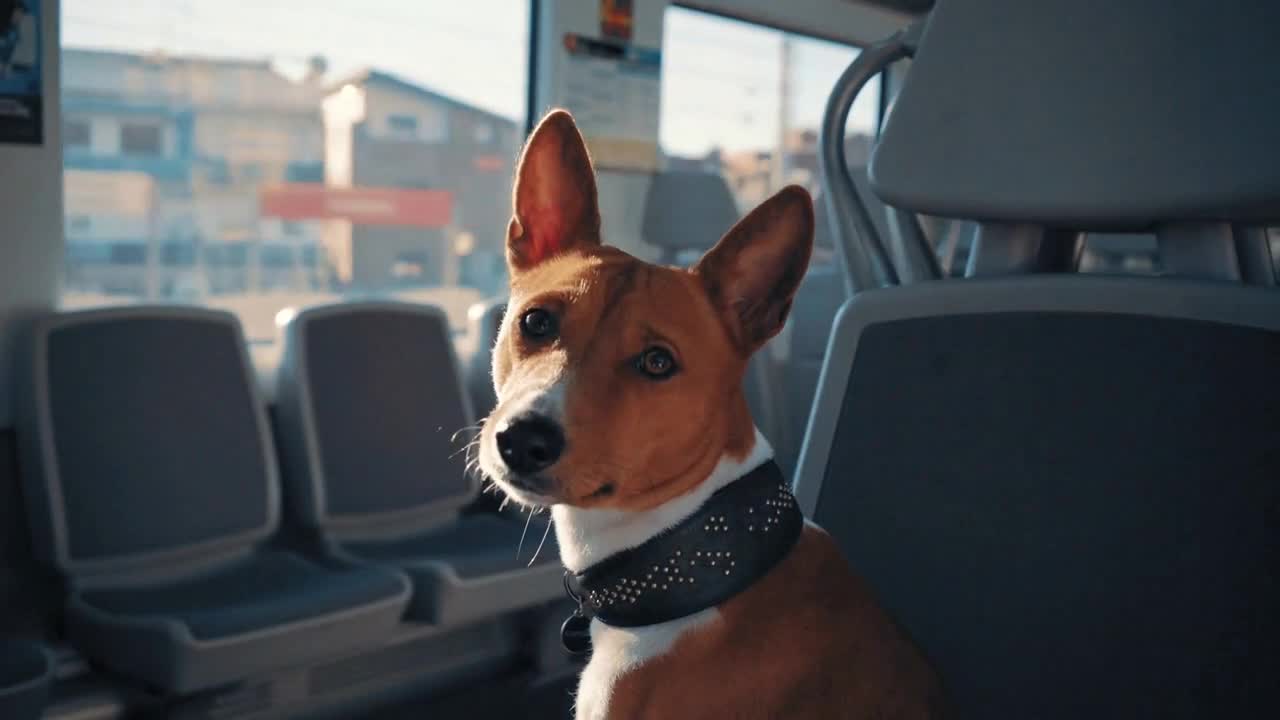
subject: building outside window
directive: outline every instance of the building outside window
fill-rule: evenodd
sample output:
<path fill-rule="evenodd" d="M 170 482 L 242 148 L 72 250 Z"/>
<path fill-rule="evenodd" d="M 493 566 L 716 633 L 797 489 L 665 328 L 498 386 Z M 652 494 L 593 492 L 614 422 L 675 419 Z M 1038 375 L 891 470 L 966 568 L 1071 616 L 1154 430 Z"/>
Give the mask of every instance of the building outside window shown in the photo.
<path fill-rule="evenodd" d="M 232 311 L 242 319 L 256 359 L 270 364 L 279 350 L 274 317 L 285 308 L 373 295 L 440 305 L 458 332 L 466 327 L 469 307 L 505 290 L 503 251 L 514 160 L 523 136 L 530 24 L 529 3 L 522 0 L 473 0 L 467 3 L 409 3 L 398 0 L 319 4 L 300 14 L 291 4 L 248 0 L 187 0 L 181 4 L 104 2 L 100 0 L 64 0 L 61 10 L 63 130 L 68 238 L 62 304 L 69 308 L 133 302 L 191 302 Z M 485 148 L 476 142 L 478 126 L 487 128 Z"/>

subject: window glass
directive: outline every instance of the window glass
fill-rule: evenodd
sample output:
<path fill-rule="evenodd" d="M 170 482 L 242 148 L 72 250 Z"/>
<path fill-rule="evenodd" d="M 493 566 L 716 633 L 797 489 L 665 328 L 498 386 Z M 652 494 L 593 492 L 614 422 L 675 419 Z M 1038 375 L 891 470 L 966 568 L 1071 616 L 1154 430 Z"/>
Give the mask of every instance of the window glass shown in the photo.
<path fill-rule="evenodd" d="M 815 193 L 819 190 L 818 146 L 823 110 L 836 79 L 858 55 L 854 47 L 674 6 L 665 12 L 660 141 L 667 169 L 721 173 L 732 191 L 742 212 L 748 210 L 788 183 L 798 183 Z M 877 124 L 880 84 L 877 78 L 866 85 L 855 103 L 846 130 L 846 149 L 850 165 L 865 167 Z M 815 263 L 831 262 L 830 242 L 820 234 Z"/>
<path fill-rule="evenodd" d="M 524 131 L 530 3 L 522 0 L 471 0 L 465 3 L 376 0 L 298 4 L 267 0 L 62 0 L 62 104 L 68 118 L 64 131 L 65 157 L 67 233 L 63 306 L 78 307 L 120 302 L 190 302 L 230 310 L 240 315 L 257 359 L 270 364 L 279 354 L 275 316 L 285 308 L 355 297 L 390 297 L 440 305 L 458 331 L 466 327 L 467 308 L 505 288 L 503 250 L 512 167 Z"/>
<path fill-rule="evenodd" d="M 158 125 L 127 122 L 121 125 L 119 147 L 122 155 L 162 155 L 163 136 L 162 129 Z"/>
<path fill-rule="evenodd" d="M 388 123 L 393 133 L 401 134 L 411 138 L 416 136 L 418 129 L 418 120 L 416 116 L 400 114 L 393 114 L 388 117 Z"/>

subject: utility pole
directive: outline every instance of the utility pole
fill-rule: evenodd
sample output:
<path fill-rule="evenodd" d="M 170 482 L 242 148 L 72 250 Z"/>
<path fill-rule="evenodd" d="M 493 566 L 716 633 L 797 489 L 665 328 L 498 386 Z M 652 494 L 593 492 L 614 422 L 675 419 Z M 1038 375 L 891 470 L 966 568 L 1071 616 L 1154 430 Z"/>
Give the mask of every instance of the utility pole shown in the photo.
<path fill-rule="evenodd" d="M 779 64 L 779 90 L 777 146 L 773 156 L 771 184 L 773 192 L 779 190 L 786 182 L 785 168 L 786 160 L 786 145 L 788 137 L 788 129 L 791 88 L 791 65 L 792 45 L 790 35 L 783 32 L 781 40 Z"/>
<path fill-rule="evenodd" d="M 146 253 L 144 269 L 144 278 L 143 291 L 146 302 L 154 302 L 161 298 L 161 271 L 160 264 L 161 242 L 160 235 L 161 229 L 160 214 L 158 205 L 160 196 L 153 180 L 148 183 L 149 198 L 147 206 Z"/>
<path fill-rule="evenodd" d="M 779 63 L 779 90 L 777 146 L 774 153 L 771 171 L 771 190 L 764 195 L 766 196 L 781 189 L 787 181 L 785 170 L 786 163 L 789 117 L 789 109 L 791 105 L 791 84 L 792 44 L 790 35 L 784 32 L 781 39 Z M 785 363 L 790 357 L 792 323 L 786 323 L 774 342 L 769 343 L 763 350 L 771 353 L 775 361 Z"/>

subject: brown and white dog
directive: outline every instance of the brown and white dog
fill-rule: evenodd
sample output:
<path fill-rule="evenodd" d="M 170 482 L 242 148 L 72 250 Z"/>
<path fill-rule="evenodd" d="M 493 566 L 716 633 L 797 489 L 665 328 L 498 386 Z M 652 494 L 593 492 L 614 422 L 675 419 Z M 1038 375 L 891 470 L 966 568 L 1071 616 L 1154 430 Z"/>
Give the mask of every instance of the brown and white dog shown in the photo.
<path fill-rule="evenodd" d="M 749 356 L 781 329 L 810 258 L 814 222 L 811 198 L 801 187 L 787 187 L 750 213 L 690 270 L 652 265 L 602 243 L 594 172 L 585 146 L 569 113 L 555 110 L 533 131 L 518 166 L 506 251 L 512 282 L 508 310 L 493 352 L 494 379 L 499 399 L 480 436 L 480 468 L 517 502 L 550 508 L 563 563 L 576 574 L 648 542 L 689 518 L 721 490 L 770 461 L 773 450 L 753 425 L 741 386 Z M 794 541 L 767 572 L 725 601 L 677 619 L 636 627 L 590 622 L 592 656 L 579 681 L 576 718 L 924 718 L 941 716 L 940 683 L 920 653 L 876 604 L 864 582 L 854 575 L 831 538 L 816 526 L 796 518 Z"/>

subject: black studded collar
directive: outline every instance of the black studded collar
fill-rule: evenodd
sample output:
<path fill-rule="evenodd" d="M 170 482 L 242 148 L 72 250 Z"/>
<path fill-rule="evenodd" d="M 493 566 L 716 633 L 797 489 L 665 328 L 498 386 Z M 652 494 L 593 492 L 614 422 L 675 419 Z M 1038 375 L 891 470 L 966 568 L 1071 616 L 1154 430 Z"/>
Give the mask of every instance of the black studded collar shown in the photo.
<path fill-rule="evenodd" d="M 561 629 L 564 645 L 573 653 L 587 650 L 587 627 L 591 617 L 616 627 L 646 626 L 682 618 L 720 604 L 751 586 L 786 556 L 802 532 L 803 517 L 778 465 L 770 460 L 716 492 L 688 518 L 637 547 L 617 553 L 577 573 L 565 572 L 566 591 L 580 607 Z"/>

